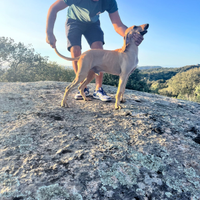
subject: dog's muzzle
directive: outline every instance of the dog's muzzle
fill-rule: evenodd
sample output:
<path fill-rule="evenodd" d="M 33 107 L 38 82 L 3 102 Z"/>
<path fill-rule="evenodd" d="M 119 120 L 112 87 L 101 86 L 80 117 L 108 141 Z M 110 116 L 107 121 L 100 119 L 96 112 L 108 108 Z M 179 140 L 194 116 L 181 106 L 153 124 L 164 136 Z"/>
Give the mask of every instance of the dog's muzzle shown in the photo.
<path fill-rule="evenodd" d="M 140 33 L 142 36 L 146 34 L 147 32 L 148 27 L 149 29 L 149 24 L 145 24 L 141 26 L 143 30 L 143 31 L 140 32 Z"/>

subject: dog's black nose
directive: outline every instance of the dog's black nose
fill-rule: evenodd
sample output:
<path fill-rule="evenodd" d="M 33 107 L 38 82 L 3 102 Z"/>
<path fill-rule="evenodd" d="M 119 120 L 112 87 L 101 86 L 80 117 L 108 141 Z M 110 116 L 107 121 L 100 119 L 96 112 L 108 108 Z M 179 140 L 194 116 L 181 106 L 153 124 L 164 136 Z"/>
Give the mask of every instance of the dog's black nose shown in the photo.
<path fill-rule="evenodd" d="M 145 27 L 145 29 L 148 29 L 149 28 L 149 24 L 146 24 Z"/>

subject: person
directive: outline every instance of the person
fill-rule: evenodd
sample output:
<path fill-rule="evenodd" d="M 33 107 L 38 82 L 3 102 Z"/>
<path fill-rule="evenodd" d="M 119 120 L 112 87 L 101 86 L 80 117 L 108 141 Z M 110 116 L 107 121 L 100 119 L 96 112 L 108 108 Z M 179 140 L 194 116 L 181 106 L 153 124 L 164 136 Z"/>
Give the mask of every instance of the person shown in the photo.
<path fill-rule="evenodd" d="M 99 15 L 105 11 L 107 11 L 112 24 L 116 32 L 123 37 L 124 37 L 127 26 L 123 24 L 119 15 L 118 8 L 116 0 L 58 0 L 52 4 L 48 10 L 46 28 L 46 41 L 52 48 L 56 48 L 56 39 L 53 31 L 56 18 L 58 12 L 68 7 L 67 16 L 66 26 L 67 48 L 71 53 L 71 58 L 77 57 L 81 55 L 81 38 L 83 34 L 91 48 L 92 49 L 103 49 L 104 41 L 103 32 L 100 26 Z M 102 101 L 110 101 L 111 99 L 102 88 L 103 74 L 104 73 L 100 73 L 100 75 L 95 77 L 96 81 L 96 87 L 94 92 L 93 97 Z M 134 37 L 136 45 L 138 45 L 142 42 L 143 38 L 140 34 L 136 34 L 132 37 Z M 77 65 L 77 61 L 73 61 L 72 63 L 75 74 L 76 74 L 78 69 Z M 83 99 L 79 91 L 75 96 L 75 99 Z M 86 87 L 84 91 L 87 97 L 89 95 L 89 89 Z"/>

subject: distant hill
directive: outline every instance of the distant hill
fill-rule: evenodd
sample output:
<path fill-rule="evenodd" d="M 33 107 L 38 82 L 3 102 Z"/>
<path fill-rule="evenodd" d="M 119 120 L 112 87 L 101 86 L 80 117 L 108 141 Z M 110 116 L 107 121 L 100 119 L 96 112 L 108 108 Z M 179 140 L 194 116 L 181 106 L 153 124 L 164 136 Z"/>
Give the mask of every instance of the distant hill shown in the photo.
<path fill-rule="evenodd" d="M 170 79 L 178 73 L 184 72 L 194 68 L 199 68 L 200 66 L 200 64 L 196 64 L 198 65 L 188 65 L 183 67 L 177 68 L 164 68 L 162 67 L 158 68 L 154 68 L 144 69 L 140 71 L 141 74 L 143 78 L 148 79 L 150 81 L 156 81 L 162 79 L 165 81 Z"/>
<path fill-rule="evenodd" d="M 150 69 L 154 69 L 163 68 L 160 66 L 141 66 L 137 68 L 140 70 L 145 70 Z"/>
<path fill-rule="evenodd" d="M 200 68 L 200 64 L 196 64 L 198 65 L 189 65 L 179 68 L 180 69 L 179 73 L 187 71 L 194 68 Z"/>
<path fill-rule="evenodd" d="M 141 75 L 142 80 L 146 80 L 148 84 L 149 90 L 149 92 L 160 94 L 166 96 L 173 97 L 185 100 L 200 102 L 200 64 L 196 64 L 198 65 L 188 65 L 183 67 L 177 68 L 160 68 L 141 70 L 139 72 Z"/>

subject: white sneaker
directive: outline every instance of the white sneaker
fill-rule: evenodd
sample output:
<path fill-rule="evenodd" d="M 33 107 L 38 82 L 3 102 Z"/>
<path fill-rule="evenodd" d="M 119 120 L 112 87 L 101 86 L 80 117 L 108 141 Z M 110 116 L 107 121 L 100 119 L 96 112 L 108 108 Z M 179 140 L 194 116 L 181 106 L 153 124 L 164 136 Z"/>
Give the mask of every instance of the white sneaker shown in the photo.
<path fill-rule="evenodd" d="M 93 98 L 98 99 L 102 101 L 107 101 L 105 102 L 110 101 L 112 100 L 111 97 L 107 96 L 106 92 L 104 91 L 102 87 L 100 87 L 99 90 L 95 91 L 94 90 L 93 97 Z"/>
<path fill-rule="evenodd" d="M 77 100 L 83 100 L 83 98 L 81 94 L 79 93 L 81 92 L 77 92 L 77 93 L 74 98 Z M 86 88 L 85 87 L 84 92 L 87 98 L 90 94 L 89 95 L 89 90 L 90 89 Z"/>

